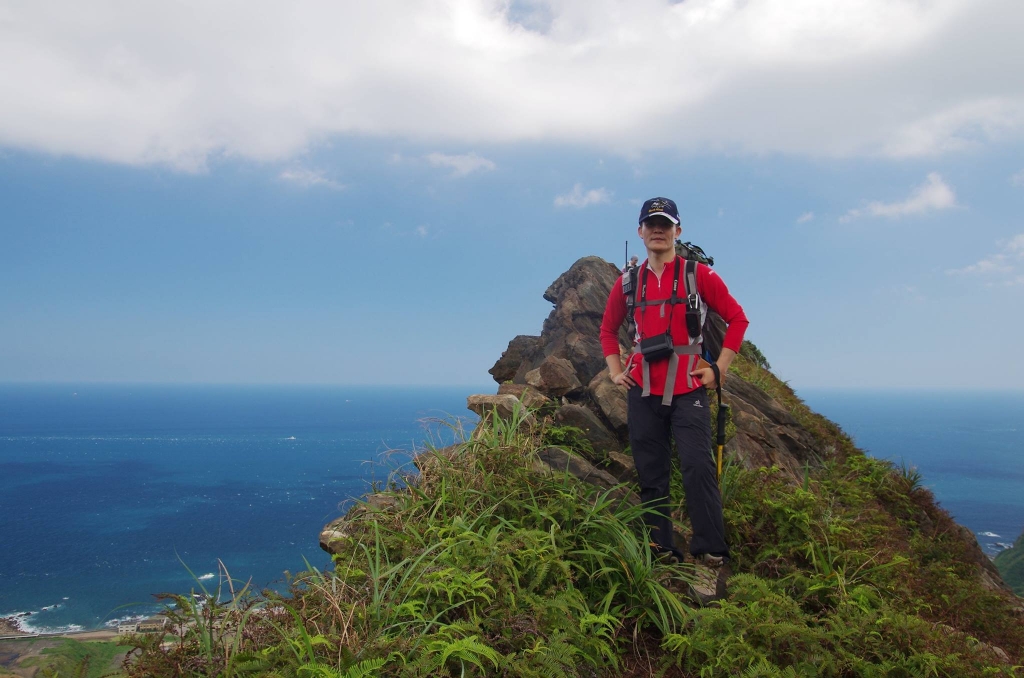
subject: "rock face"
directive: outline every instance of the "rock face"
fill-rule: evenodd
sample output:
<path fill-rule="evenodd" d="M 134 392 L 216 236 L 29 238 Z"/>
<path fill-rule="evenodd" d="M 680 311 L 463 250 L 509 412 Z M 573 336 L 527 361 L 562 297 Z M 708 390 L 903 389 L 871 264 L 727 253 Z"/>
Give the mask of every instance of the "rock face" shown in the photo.
<path fill-rule="evenodd" d="M 489 371 L 497 382 L 529 383 L 527 374 L 541 367 L 549 358 L 567 360 L 575 378 L 580 384 L 586 384 L 606 366 L 599 340 L 599 329 L 609 292 L 620 272 L 616 266 L 598 257 L 586 257 L 577 261 L 571 268 L 548 287 L 542 296 L 556 306 L 544 322 L 540 337 L 520 335 L 510 342 L 508 348 Z M 565 385 L 560 383 L 553 391 L 547 392 L 538 386 L 545 395 L 561 396 L 565 393 L 554 393 Z M 624 345 L 627 337 L 623 328 L 619 338 Z"/>

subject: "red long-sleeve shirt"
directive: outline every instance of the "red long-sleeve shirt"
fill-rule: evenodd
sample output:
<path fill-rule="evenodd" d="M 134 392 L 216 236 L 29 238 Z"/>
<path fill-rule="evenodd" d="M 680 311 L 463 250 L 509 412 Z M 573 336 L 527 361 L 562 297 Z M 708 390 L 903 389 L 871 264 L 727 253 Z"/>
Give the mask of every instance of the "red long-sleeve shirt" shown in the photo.
<path fill-rule="evenodd" d="M 696 267 L 697 293 L 708 307 L 720 315 L 728 325 L 722 346 L 738 352 L 749 323 L 742 308 L 730 293 L 724 281 L 709 267 L 698 262 Z M 670 304 L 652 306 L 642 309 L 637 306 L 634 314 L 638 331 L 643 339 L 666 332 L 671 316 L 673 343 L 688 344 L 685 316 L 685 303 L 680 303 L 672 313 Z M 620 354 L 618 334 L 627 310 L 625 297 L 622 292 L 621 275 L 612 286 L 601 325 L 600 336 L 603 352 L 606 357 Z M 671 298 L 675 261 L 666 264 L 659 278 L 652 269 L 647 271 L 647 301 L 654 301 Z M 676 395 L 693 391 L 702 384 L 689 375 L 696 361 L 695 356 L 680 356 L 680 363 L 672 393 Z M 655 395 L 664 395 L 669 361 L 663 360 L 649 364 L 651 383 L 650 392 Z M 641 355 L 635 353 L 630 355 L 626 368 L 634 381 L 642 386 Z M 680 261 L 680 279 L 677 296 L 685 300 L 684 262 Z M 647 261 L 640 265 L 637 284 L 642 288 Z"/>

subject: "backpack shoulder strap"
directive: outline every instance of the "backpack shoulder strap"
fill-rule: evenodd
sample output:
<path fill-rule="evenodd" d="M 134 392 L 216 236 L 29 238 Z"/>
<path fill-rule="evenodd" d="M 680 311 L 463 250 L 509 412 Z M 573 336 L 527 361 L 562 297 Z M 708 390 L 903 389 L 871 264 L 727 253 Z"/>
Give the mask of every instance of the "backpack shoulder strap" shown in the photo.
<path fill-rule="evenodd" d="M 627 321 L 631 326 L 634 322 L 635 309 L 637 302 L 637 298 L 639 294 L 638 286 L 638 266 L 634 266 L 628 268 L 622 275 L 622 291 L 625 297 L 627 311 L 626 316 Z"/>
<path fill-rule="evenodd" d="M 696 276 L 697 272 L 697 261 L 689 259 L 685 261 L 685 271 L 684 278 L 685 292 L 688 304 L 696 308 L 697 304 L 697 296 L 698 294 Z"/>

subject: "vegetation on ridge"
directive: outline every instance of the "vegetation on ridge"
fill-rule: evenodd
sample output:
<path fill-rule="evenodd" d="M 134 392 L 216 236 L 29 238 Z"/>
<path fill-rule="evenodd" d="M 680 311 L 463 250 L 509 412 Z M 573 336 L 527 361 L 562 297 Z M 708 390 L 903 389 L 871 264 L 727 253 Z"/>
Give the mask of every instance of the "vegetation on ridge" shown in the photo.
<path fill-rule="evenodd" d="M 1024 532 L 1017 539 L 1012 547 L 1001 552 L 996 557 L 994 562 L 1004 580 L 1014 591 L 1018 596 L 1024 596 Z"/>
<path fill-rule="evenodd" d="M 105 641 L 83 642 L 72 639 L 62 639 L 56 647 L 45 647 L 36 655 L 20 661 L 19 668 L 28 669 L 38 666 L 37 678 L 61 678 L 65 677 L 86 678 L 101 678 L 120 674 L 116 669 L 126 649 L 113 643 Z M 32 639 L 28 639 L 17 642 L 33 644 L 39 641 Z M 0 675 L 6 675 L 0 668 Z"/>
<path fill-rule="evenodd" d="M 178 641 L 162 648 L 158 639 L 139 639 L 126 668 L 131 676 L 651 676 L 939 676 L 1024 675 L 1016 664 L 1024 649 L 1024 632 L 1013 615 L 1014 598 L 983 588 L 958 527 L 935 503 L 915 472 L 864 456 L 835 425 L 810 411 L 783 382 L 741 355 L 732 371 L 770 393 L 813 433 L 825 454 L 796 487 L 779 469 L 748 470 L 728 464 L 722 481 L 726 523 L 735 555 L 729 600 L 706 608 L 695 607 L 682 595 L 691 569 L 652 559 L 640 524 L 641 509 L 562 474 L 537 472 L 538 437 L 514 420 L 486 419 L 470 441 L 420 455 L 418 478 L 408 486 L 399 483 L 351 513 L 333 570 L 297 574 L 289 596 L 236 594 L 197 610 L 191 598 L 180 598 Z M 680 525 L 687 524 L 683 497 L 675 495 Z"/>

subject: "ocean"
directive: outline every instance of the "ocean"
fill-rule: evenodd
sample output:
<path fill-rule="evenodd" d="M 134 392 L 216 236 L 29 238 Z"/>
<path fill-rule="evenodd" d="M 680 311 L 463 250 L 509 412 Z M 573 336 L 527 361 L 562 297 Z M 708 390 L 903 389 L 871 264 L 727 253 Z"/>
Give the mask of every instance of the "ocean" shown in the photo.
<path fill-rule="evenodd" d="M 98 628 L 115 620 L 155 613 L 162 608 L 152 595 L 161 592 L 187 593 L 199 586 L 216 587 L 219 558 L 235 580 L 249 581 L 257 588 L 284 587 L 285 573 L 330 563 L 318 546 L 319 529 L 398 465 L 407 464 L 410 450 L 450 442 L 452 430 L 436 422 L 458 416 L 469 427 L 475 418 L 465 408 L 465 396 L 475 392 L 494 393 L 494 386 L 440 388 L 290 387 L 92 385 L 0 385 L 0 617 L 16 616 L 25 629 L 44 631 Z M 809 391 L 800 394 L 811 407 L 838 422 L 870 454 L 917 466 L 942 504 L 975 533 L 990 554 L 1014 539 L 1024 526 L 1024 394 L 990 395 L 968 392 L 899 394 L 844 391 Z"/>
<path fill-rule="evenodd" d="M 420 389 L 351 387 L 84 385 L 0 385 L 0 617 L 16 616 L 23 630 L 44 631 L 94 629 L 119 619 L 152 614 L 162 609 L 152 594 L 164 592 L 185 593 L 217 585 L 218 558 L 235 580 L 250 581 L 257 588 L 284 588 L 285 572 L 305 570 L 305 562 L 322 567 L 331 561 L 318 545 L 319 530 L 392 470 L 408 462 L 410 451 L 428 444 L 442 445 L 451 440 L 452 427 L 437 423 L 460 418 L 471 427 L 476 417 L 465 408 L 468 393 L 495 391 L 495 386 Z"/>

